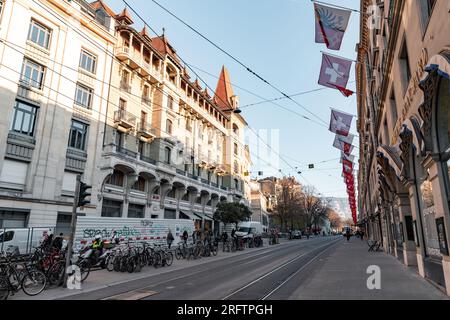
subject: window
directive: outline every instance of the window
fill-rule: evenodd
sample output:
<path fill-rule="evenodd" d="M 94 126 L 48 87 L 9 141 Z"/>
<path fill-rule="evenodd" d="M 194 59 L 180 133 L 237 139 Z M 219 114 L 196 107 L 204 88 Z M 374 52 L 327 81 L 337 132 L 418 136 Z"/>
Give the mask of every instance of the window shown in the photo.
<path fill-rule="evenodd" d="M 35 135 L 34 134 L 36 116 L 38 108 L 32 105 L 23 102 L 18 100 L 15 101 L 13 116 L 11 124 L 11 131 L 12 131 L 31 136 Z"/>
<path fill-rule="evenodd" d="M 34 87 L 38 89 L 41 89 L 43 84 L 43 79 L 44 75 L 45 67 L 26 58 L 25 57 L 23 64 L 21 76 L 21 83 L 25 84 L 25 85 Z"/>
<path fill-rule="evenodd" d="M 165 163 L 170 164 L 171 158 L 171 150 L 168 146 L 167 148 L 166 146 L 164 154 L 164 159 Z"/>
<path fill-rule="evenodd" d="M 384 132 L 384 141 L 385 145 L 389 145 L 390 144 L 389 139 L 389 132 L 388 127 L 387 120 L 386 117 L 383 124 Z"/>
<path fill-rule="evenodd" d="M 192 130 L 191 119 L 187 118 L 186 121 L 186 130 L 190 131 L 191 132 Z"/>
<path fill-rule="evenodd" d="M 411 77 L 411 73 L 409 59 L 407 45 L 406 41 L 406 37 L 404 37 L 403 43 L 400 52 L 399 58 L 399 62 L 401 73 L 404 91 L 405 93 L 406 91 Z"/>
<path fill-rule="evenodd" d="M 128 213 L 128 218 L 144 218 L 145 214 L 145 207 L 144 205 L 134 204 L 129 204 Z"/>
<path fill-rule="evenodd" d="M 147 122 L 147 113 L 143 111 L 141 111 L 141 126 L 143 130 L 146 126 Z"/>
<path fill-rule="evenodd" d="M 234 171 L 237 175 L 239 172 L 239 166 L 237 161 L 235 161 L 234 164 Z"/>
<path fill-rule="evenodd" d="M 29 212 L 25 211 L 20 211 L 12 209 L 6 209 L 4 210 L 0 210 L 0 228 L 25 228 L 27 224 Z M 5 235 L 5 238 L 7 238 L 11 236 Z M 9 241 L 5 239 L 4 242 L 5 241 Z"/>
<path fill-rule="evenodd" d="M 104 199 L 103 202 L 102 208 L 102 212 L 101 216 L 104 217 L 121 217 L 122 215 L 122 202 Z"/>
<path fill-rule="evenodd" d="M 141 191 L 144 192 L 145 190 L 145 180 L 141 175 L 132 187 L 133 190 Z"/>
<path fill-rule="evenodd" d="M 76 84 L 75 102 L 76 104 L 85 108 L 90 109 L 92 106 L 93 89 L 87 87 L 80 84 Z"/>
<path fill-rule="evenodd" d="M 234 155 L 236 155 L 237 157 L 238 153 L 238 147 L 237 143 L 234 143 Z"/>
<path fill-rule="evenodd" d="M 121 82 L 120 85 L 121 89 L 127 92 L 129 92 L 131 88 L 129 84 L 130 74 L 128 71 L 124 70 L 123 70 L 121 78 Z"/>
<path fill-rule="evenodd" d="M 119 109 L 122 110 L 126 110 L 127 102 L 127 101 L 121 98 L 119 100 Z"/>
<path fill-rule="evenodd" d="M 397 107 L 395 97 L 394 88 L 391 92 L 390 101 L 391 109 L 392 127 L 394 129 L 396 125 L 398 118 Z"/>
<path fill-rule="evenodd" d="M 113 172 L 114 173 L 110 175 L 106 181 L 106 184 L 115 185 L 113 186 L 123 187 L 124 183 L 124 173 L 118 170 L 114 170 Z"/>
<path fill-rule="evenodd" d="M 48 49 L 50 40 L 51 30 L 48 28 L 39 23 L 34 20 L 31 20 L 28 37 L 28 41 L 29 40 L 38 45 L 46 49 Z"/>
<path fill-rule="evenodd" d="M 150 90 L 148 85 L 144 85 L 143 90 L 142 96 L 143 102 L 144 103 L 148 105 L 150 105 Z"/>
<path fill-rule="evenodd" d="M 233 124 L 233 132 L 234 134 L 238 134 L 239 133 L 239 129 L 237 125 L 235 124 Z"/>
<path fill-rule="evenodd" d="M 422 27 L 423 32 L 425 32 L 435 4 L 438 1 L 434 0 L 418 0 L 419 9 L 421 9 L 419 11 L 421 15 Z"/>
<path fill-rule="evenodd" d="M 166 121 L 166 133 L 170 135 L 172 134 L 172 121 L 168 119 Z"/>
<path fill-rule="evenodd" d="M 174 109 L 173 108 L 173 97 L 169 96 L 168 97 L 167 104 L 167 108 L 170 110 Z"/>
<path fill-rule="evenodd" d="M 83 49 L 81 51 L 80 62 L 79 67 L 91 73 L 95 74 L 96 70 L 97 57 L 94 55 Z"/>
<path fill-rule="evenodd" d="M 88 125 L 78 121 L 72 120 L 72 123 L 69 136 L 69 144 L 68 142 L 69 147 L 80 150 L 84 151 L 86 147 L 86 139 L 87 135 Z"/>

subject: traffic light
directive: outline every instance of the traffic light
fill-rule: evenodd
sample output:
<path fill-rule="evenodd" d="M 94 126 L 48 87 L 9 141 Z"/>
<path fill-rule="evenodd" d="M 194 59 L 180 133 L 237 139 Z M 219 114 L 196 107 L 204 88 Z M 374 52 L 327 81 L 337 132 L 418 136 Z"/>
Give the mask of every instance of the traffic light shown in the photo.
<path fill-rule="evenodd" d="M 88 190 L 86 189 L 90 189 L 93 187 L 88 185 L 87 184 L 80 181 L 80 186 L 78 199 L 78 203 L 77 207 L 82 207 L 90 203 L 90 197 L 88 200 L 87 198 L 91 196 L 91 193 L 86 191 Z"/>

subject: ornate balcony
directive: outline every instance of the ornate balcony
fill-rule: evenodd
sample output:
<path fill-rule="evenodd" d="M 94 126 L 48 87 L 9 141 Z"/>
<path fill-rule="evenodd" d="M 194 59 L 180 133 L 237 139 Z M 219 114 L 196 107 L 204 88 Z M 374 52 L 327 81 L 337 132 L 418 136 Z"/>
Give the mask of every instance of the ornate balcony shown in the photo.
<path fill-rule="evenodd" d="M 125 110 L 116 110 L 114 114 L 114 122 L 116 126 L 119 130 L 122 129 L 125 131 L 129 131 L 130 130 L 136 126 L 136 116 L 130 113 Z"/>
<path fill-rule="evenodd" d="M 152 128 L 149 124 L 140 122 L 138 125 L 138 127 L 137 132 L 140 137 L 146 140 L 146 142 L 149 142 L 149 140 L 153 140 L 156 136 L 156 132 L 155 128 Z"/>

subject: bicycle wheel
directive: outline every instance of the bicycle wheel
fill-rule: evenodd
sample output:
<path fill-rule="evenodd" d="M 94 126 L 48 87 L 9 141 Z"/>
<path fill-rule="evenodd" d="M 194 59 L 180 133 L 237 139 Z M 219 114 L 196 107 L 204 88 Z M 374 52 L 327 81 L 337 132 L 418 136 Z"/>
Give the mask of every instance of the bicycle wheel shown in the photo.
<path fill-rule="evenodd" d="M 181 259 L 183 255 L 182 256 L 182 252 L 180 248 L 176 248 L 175 251 L 175 257 L 178 261 L 179 260 Z"/>
<path fill-rule="evenodd" d="M 173 253 L 171 252 L 167 252 L 166 255 L 166 264 L 167 266 L 171 266 L 173 262 Z"/>
<path fill-rule="evenodd" d="M 65 262 L 63 261 L 58 261 L 50 267 L 49 272 L 48 270 L 47 278 L 50 285 L 61 285 L 64 279 L 65 269 Z"/>
<path fill-rule="evenodd" d="M 86 261 L 81 261 L 81 263 L 77 266 L 80 268 L 81 278 L 81 282 L 84 282 L 88 276 L 90 272 L 90 267 L 91 269 L 90 263 Z"/>
<path fill-rule="evenodd" d="M 34 296 L 40 294 L 45 288 L 47 283 L 47 279 L 44 273 L 40 271 L 36 270 L 32 270 L 26 274 L 23 279 L 21 285 L 22 289 L 24 293 L 30 296 Z"/>
<path fill-rule="evenodd" d="M 114 270 L 115 266 L 115 256 L 110 255 L 107 259 L 106 267 L 109 272 L 112 272 Z"/>
<path fill-rule="evenodd" d="M 153 265 L 156 269 L 157 268 L 162 264 L 162 258 L 160 254 L 161 253 L 156 253 L 154 254 Z"/>
<path fill-rule="evenodd" d="M 6 276 L 0 276 L 0 300 L 7 300 L 10 291 L 9 286 L 9 282 Z"/>
<path fill-rule="evenodd" d="M 129 273 L 133 273 L 136 269 L 136 262 L 134 257 L 129 257 L 131 258 L 127 259 L 126 268 L 127 272 Z"/>
<path fill-rule="evenodd" d="M 213 245 L 211 249 L 211 251 L 214 257 L 215 256 L 216 256 L 218 252 L 218 247 L 217 245 Z"/>

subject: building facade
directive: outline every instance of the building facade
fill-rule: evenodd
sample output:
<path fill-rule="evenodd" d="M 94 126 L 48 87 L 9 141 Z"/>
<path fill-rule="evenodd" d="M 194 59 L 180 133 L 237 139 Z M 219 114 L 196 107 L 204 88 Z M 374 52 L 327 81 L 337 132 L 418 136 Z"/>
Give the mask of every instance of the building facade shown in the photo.
<path fill-rule="evenodd" d="M 0 43 L 0 86 L 2 91 L 0 129 L 0 227 L 56 226 L 57 222 L 68 225 L 73 200 L 76 174 L 83 173 L 84 180 L 91 185 L 95 179 L 98 159 L 102 149 L 102 132 L 108 97 L 108 90 L 114 46 L 116 42 L 114 26 L 103 9 L 96 9 L 83 1 L 2 1 Z"/>
<path fill-rule="evenodd" d="M 248 147 L 244 142 L 245 119 L 238 114 L 239 100 L 233 92 L 227 68 L 223 67 L 214 93 L 202 87 L 198 79 L 192 79 L 181 60 L 165 35 L 151 37 L 147 29 L 135 30 L 132 16 L 125 10 L 117 14 L 102 1 L 2 1 L 0 57 L 1 85 L 5 98 L 0 102 L 6 116 L 0 119 L 0 227 L 56 226 L 63 229 L 68 227 L 77 174 L 81 174 L 84 182 L 92 186 L 91 202 L 78 213 L 91 216 L 154 219 L 193 219 L 198 228 L 214 228 L 213 213 L 218 201 L 239 201 L 248 204 L 250 192 L 248 171 L 251 163 Z"/>
<path fill-rule="evenodd" d="M 450 34 L 442 31 L 450 29 L 450 3 L 446 1 L 433 1 L 423 0 L 407 1 L 376 1 L 381 13 L 380 25 L 374 27 L 374 23 L 368 23 L 363 15 L 360 22 L 360 42 L 357 47 L 358 59 L 356 69 L 358 98 L 358 129 L 360 137 L 360 154 L 358 178 L 359 225 L 364 226 L 369 237 L 382 242 L 384 250 L 394 255 L 406 265 L 417 265 L 419 274 L 425 277 L 450 294 L 450 270 L 449 243 L 450 217 L 449 204 L 450 186 L 448 161 L 450 141 L 449 137 L 450 75 Z M 372 1 L 363 0 L 361 4 L 361 12 L 366 12 Z"/>
<path fill-rule="evenodd" d="M 271 209 L 270 206 L 270 202 L 269 197 L 262 192 L 261 188 L 261 184 L 256 180 L 252 180 L 250 183 L 251 194 L 250 198 L 251 208 L 252 213 L 251 220 L 254 221 L 260 222 L 263 227 L 263 231 L 268 233 L 269 225 L 269 217 L 270 213 L 267 211 Z"/>

